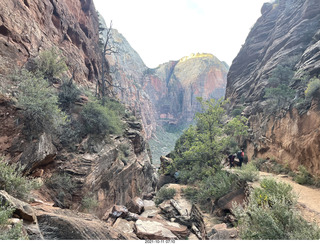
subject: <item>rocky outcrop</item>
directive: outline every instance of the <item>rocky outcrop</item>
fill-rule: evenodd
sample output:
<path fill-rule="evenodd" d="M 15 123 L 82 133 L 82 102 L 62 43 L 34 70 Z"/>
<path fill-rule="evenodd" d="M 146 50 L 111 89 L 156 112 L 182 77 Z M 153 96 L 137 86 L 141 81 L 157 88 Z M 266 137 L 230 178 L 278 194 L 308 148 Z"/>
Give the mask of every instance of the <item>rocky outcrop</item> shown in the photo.
<path fill-rule="evenodd" d="M 66 209 L 55 208 L 50 206 L 41 205 L 36 207 L 36 213 L 40 229 L 44 239 L 51 240 L 123 240 L 132 239 L 132 237 L 123 232 L 116 230 L 109 226 L 104 222 L 100 220 L 96 217 L 89 214 L 79 213 Z"/>
<path fill-rule="evenodd" d="M 52 165 L 47 166 L 59 168 L 60 173 L 64 172 L 71 176 L 76 186 L 73 193 L 71 205 L 73 209 L 81 208 L 81 201 L 86 195 L 90 195 L 98 201 L 99 205 L 94 211 L 100 219 L 114 204 L 121 205 L 126 204 L 136 197 L 142 197 L 143 193 L 150 193 L 154 191 L 157 180 L 157 176 L 150 160 L 147 150 L 144 146 L 145 142 L 143 137 L 139 137 L 142 143 L 135 144 L 135 137 L 131 138 L 127 136 L 120 137 L 114 136 L 110 145 L 106 140 L 101 141 L 91 138 L 87 138 L 79 145 L 78 150 L 83 154 L 68 153 L 60 154 Z M 121 158 L 121 145 L 127 145 L 128 149 L 128 155 L 125 161 Z M 128 130 L 134 131 L 130 126 Z M 139 134 L 139 131 L 134 132 Z"/>
<path fill-rule="evenodd" d="M 123 35 L 115 29 L 112 29 L 112 37 L 109 45 L 114 47 L 117 52 L 106 56 L 109 63 L 114 84 L 122 87 L 122 90 L 115 88 L 115 90 L 118 94 L 118 98 L 133 109 L 134 114 L 142 119 L 145 134 L 147 138 L 150 138 L 155 129 L 156 122 L 156 118 L 154 115 L 155 108 L 147 93 L 141 88 L 141 80 L 147 68 L 137 52 L 133 49 Z M 102 17 L 100 21 L 103 27 L 107 26 Z"/>
<path fill-rule="evenodd" d="M 25 174 L 41 177 L 47 180 L 56 179 L 68 181 L 71 185 L 55 182 L 50 186 L 46 183 L 39 191 L 34 192 L 39 198 L 54 202 L 56 206 L 71 209 L 66 215 L 71 215 L 77 210 L 83 211 L 82 200 L 88 198 L 97 201 L 98 205 L 92 212 L 101 218 L 109 208 L 116 204 L 127 204 L 132 198 L 153 192 L 156 185 L 157 177 L 149 156 L 145 133 L 140 122 L 131 120 L 125 121 L 127 129 L 123 135 L 100 138 L 89 136 L 82 138 L 73 151 L 63 147 L 55 135 L 47 133 L 32 141 L 27 141 L 22 132 L 20 108 L 16 107 L 11 100 L 1 95 L 0 100 L 0 119 L 2 126 L 0 130 L 0 153 L 5 155 L 11 163 L 21 163 L 25 168 Z M 12 1 L 0 1 L 0 84 L 1 92 L 6 91 L 8 96 L 13 97 L 11 81 L 7 77 L 16 68 L 31 64 L 41 51 L 54 47 L 58 48 L 65 57 L 70 78 L 73 73 L 73 80 L 77 85 L 94 90 L 99 76 L 100 59 L 99 54 L 99 23 L 97 14 L 92 0 L 47 0 L 41 1 L 16 0 Z M 94 224 L 87 223 L 89 229 L 84 231 L 77 224 L 83 216 L 70 221 L 64 218 L 63 213 L 57 215 L 45 211 L 41 215 L 40 227 L 45 229 L 48 222 L 52 224 L 50 229 L 46 230 L 44 238 L 66 238 L 69 233 L 74 231 L 76 239 L 109 239 L 108 233 L 103 234 L 103 228 L 92 230 Z M 77 112 L 88 99 L 82 95 L 82 101 L 78 103 Z M 124 160 L 122 145 L 127 144 L 128 154 Z M 64 229 L 59 229 L 62 225 Z"/>
<path fill-rule="evenodd" d="M 23 227 L 23 229 L 28 236 L 29 240 L 43 240 L 44 238 L 39 228 L 38 222 L 36 216 L 36 212 L 32 207 L 31 205 L 27 203 L 13 197 L 6 192 L 1 190 L 0 193 L 0 200 L 1 200 L 0 204 L 3 206 L 9 206 L 9 207 L 14 209 L 13 216 L 17 221 L 18 219 L 18 223 L 22 223 Z"/>
<path fill-rule="evenodd" d="M 244 113 L 249 119 L 250 137 L 247 143 L 247 148 L 246 152 L 249 158 L 256 157 L 272 157 L 284 164 L 288 164 L 294 171 L 301 164 L 305 165 L 312 174 L 319 174 L 319 124 L 319 112 L 318 103 L 315 99 L 310 107 L 305 107 L 306 113 L 299 113 L 293 106 L 286 108 L 286 112 L 279 114 L 267 114 L 263 111 L 268 106 L 264 97 L 264 89 L 270 86 L 269 78 L 277 66 L 290 63 L 294 70 L 294 79 L 289 83 L 290 87 L 296 91 L 296 96 L 295 100 L 304 99 L 304 91 L 306 87 L 301 78 L 306 75 L 312 77 L 320 75 L 320 58 L 319 54 L 320 42 L 319 37 L 320 15 L 320 6 L 316 0 L 280 0 L 273 3 L 265 3 L 262 8 L 262 15 L 253 27 L 239 53 L 233 62 L 229 72 L 226 93 L 226 98 L 230 99 L 231 103 L 230 111 L 240 105 L 245 107 Z"/>
<path fill-rule="evenodd" d="M 23 66 L 31 59 L 37 57 L 40 51 L 53 47 L 58 47 L 62 52 L 71 73 L 74 71 L 74 78 L 77 83 L 94 88 L 95 81 L 98 77 L 100 64 L 98 44 L 98 17 L 92 0 L 75 0 L 61 1 L 54 0 L 34 1 L 26 0 L 22 1 L 18 0 L 9 1 L 5 0 L 0 3 L 0 60 L 0 74 L 5 75 L 10 74 L 14 68 Z"/>
<path fill-rule="evenodd" d="M 180 224 L 157 219 L 140 219 L 135 223 L 136 235 L 140 238 L 146 240 L 177 240 L 178 238 L 182 239 L 188 236 L 189 232 L 187 227 L 185 226 L 181 226 Z"/>

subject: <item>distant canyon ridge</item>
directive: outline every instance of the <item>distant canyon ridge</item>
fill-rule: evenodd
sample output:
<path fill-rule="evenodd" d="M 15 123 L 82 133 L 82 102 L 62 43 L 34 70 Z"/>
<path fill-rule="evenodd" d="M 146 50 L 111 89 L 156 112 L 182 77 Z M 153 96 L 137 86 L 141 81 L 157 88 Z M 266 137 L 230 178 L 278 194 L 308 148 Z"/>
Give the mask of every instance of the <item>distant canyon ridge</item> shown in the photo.
<path fill-rule="evenodd" d="M 139 55 L 130 45 L 123 35 L 119 33 L 116 29 L 112 29 L 112 35 L 111 44 L 118 52 L 107 56 L 110 66 L 111 74 L 113 78 L 113 82 L 120 85 L 123 89 L 118 91 L 118 97 L 127 105 L 135 109 L 137 115 L 141 116 L 146 138 L 149 139 L 156 137 L 156 131 L 162 131 L 164 125 L 176 126 L 178 133 L 184 125 L 192 123 L 195 113 L 200 111 L 200 105 L 196 97 L 201 97 L 205 99 L 209 99 L 213 98 L 218 99 L 224 96 L 227 82 L 227 75 L 229 67 L 226 63 L 221 61 L 212 54 L 204 53 L 198 53 L 190 55 L 174 61 L 169 61 L 153 69 L 147 67 Z M 165 147 L 159 142 L 158 147 Z M 105 25 L 104 21 L 100 17 L 100 21 Z"/>

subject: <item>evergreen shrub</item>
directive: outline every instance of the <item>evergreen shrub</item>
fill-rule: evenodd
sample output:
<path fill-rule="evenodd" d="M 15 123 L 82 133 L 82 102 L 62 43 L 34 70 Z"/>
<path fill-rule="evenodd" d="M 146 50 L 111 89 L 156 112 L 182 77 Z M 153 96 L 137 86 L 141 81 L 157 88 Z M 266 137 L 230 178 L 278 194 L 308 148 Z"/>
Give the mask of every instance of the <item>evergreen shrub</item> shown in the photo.
<path fill-rule="evenodd" d="M 261 188 L 255 188 L 250 194 L 247 204 L 243 207 L 234 203 L 232 211 L 237 220 L 241 239 L 248 240 L 305 240 L 320 239 L 320 230 L 318 226 L 314 224 L 311 224 L 304 220 L 296 209 L 296 197 L 292 191 L 292 187 L 286 183 L 277 182 L 273 179 L 263 179 L 260 184 Z"/>
<path fill-rule="evenodd" d="M 60 126 L 65 123 L 66 118 L 64 113 L 59 109 L 57 96 L 54 93 L 50 88 L 48 82 L 40 76 L 38 76 L 26 70 L 22 70 L 19 74 L 15 76 L 15 80 L 18 81 L 19 87 L 19 92 L 18 101 L 19 105 L 23 108 L 24 122 L 24 130 L 25 134 L 31 138 L 38 137 L 42 133 L 46 131 L 57 131 Z"/>
<path fill-rule="evenodd" d="M 123 127 L 122 129 L 123 124 L 116 112 L 112 110 L 108 106 L 104 106 L 95 101 L 93 101 L 86 104 L 82 110 L 81 115 L 83 122 L 86 134 L 89 134 L 105 136 L 107 134 L 121 134 Z"/>
<path fill-rule="evenodd" d="M 316 92 L 316 91 L 320 89 L 320 79 L 315 77 L 311 79 L 310 80 L 308 84 L 306 91 L 305 89 L 305 94 L 307 98 L 310 98 L 314 96 Z"/>
<path fill-rule="evenodd" d="M 172 188 L 163 187 L 156 193 L 155 200 L 155 204 L 158 205 L 162 203 L 163 201 L 168 200 L 173 198 L 176 193 L 176 190 Z"/>
<path fill-rule="evenodd" d="M 18 167 L 11 165 L 2 158 L 0 158 L 0 190 L 4 190 L 9 194 L 19 199 L 26 200 L 28 199 L 28 196 L 31 190 L 36 189 L 40 187 L 40 185 L 37 180 L 28 178 L 23 176 L 22 169 L 19 165 Z"/>

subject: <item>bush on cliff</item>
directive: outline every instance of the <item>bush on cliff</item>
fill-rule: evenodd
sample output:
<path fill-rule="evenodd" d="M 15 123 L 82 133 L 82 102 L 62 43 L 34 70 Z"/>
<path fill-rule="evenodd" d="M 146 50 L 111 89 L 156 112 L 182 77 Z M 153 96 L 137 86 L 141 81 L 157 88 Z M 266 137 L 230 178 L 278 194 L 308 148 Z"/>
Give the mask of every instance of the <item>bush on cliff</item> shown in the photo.
<path fill-rule="evenodd" d="M 114 105 L 113 103 L 106 102 L 106 104 L 102 106 L 99 102 L 93 101 L 86 104 L 82 110 L 81 115 L 85 129 L 86 134 L 100 135 L 103 136 L 107 134 L 121 134 L 123 128 L 123 124 L 120 118 L 119 113 L 112 109 Z"/>
<path fill-rule="evenodd" d="M 307 98 L 311 98 L 315 95 L 316 91 L 318 91 L 320 88 L 320 79 L 315 77 L 311 79 L 310 80 L 308 84 L 306 91 L 305 89 L 305 94 Z"/>
<path fill-rule="evenodd" d="M 42 132 L 48 131 L 52 132 L 57 130 L 60 125 L 64 124 L 66 118 L 64 113 L 59 109 L 57 96 L 56 96 L 46 80 L 39 76 L 28 71 L 23 69 L 16 75 L 14 79 L 18 82 L 19 88 L 19 92 L 18 101 L 19 105 L 23 108 L 24 122 L 24 131 L 27 136 L 31 139 L 39 136 Z"/>
<path fill-rule="evenodd" d="M 58 97 L 59 106 L 61 107 L 63 111 L 65 111 L 71 108 L 72 105 L 77 101 L 78 101 L 81 94 L 80 90 L 79 90 L 75 84 L 70 81 L 64 81 L 59 90 Z"/>
<path fill-rule="evenodd" d="M 234 172 L 239 176 L 237 177 L 241 180 L 248 181 L 252 182 L 258 180 L 259 178 L 259 172 L 256 166 L 252 163 L 247 163 L 249 164 L 244 164 L 241 169 L 235 169 Z"/>
<path fill-rule="evenodd" d="M 260 184 L 260 188 L 256 188 L 251 192 L 247 204 L 243 207 L 234 203 L 232 211 L 237 219 L 241 239 L 256 240 L 305 240 L 320 239 L 320 228 L 314 224 L 310 224 L 301 217 L 296 209 L 296 196 L 293 194 L 291 186 L 287 184 L 279 182 L 279 183 L 272 179 L 263 179 Z"/>
<path fill-rule="evenodd" d="M 168 188 L 164 186 L 165 187 L 163 187 L 156 193 L 155 200 L 154 200 L 156 204 L 157 205 L 161 204 L 163 201 L 172 199 L 176 193 L 176 190 L 172 188 Z"/>
<path fill-rule="evenodd" d="M 11 227 L 9 221 L 8 221 L 12 216 L 15 209 L 9 206 L 0 204 L 0 240 L 25 240 L 29 238 L 27 236 L 23 234 L 22 228 L 22 224 L 20 223 L 16 224 Z M 2 200 L 0 197 L 0 202 L 1 204 Z M 10 228 L 7 228 L 9 224 Z"/>
<path fill-rule="evenodd" d="M 270 114 L 276 111 L 279 111 L 289 105 L 293 99 L 295 95 L 295 90 L 290 87 L 290 83 L 293 79 L 294 73 L 293 69 L 289 63 L 285 65 L 278 65 L 273 71 L 269 80 L 269 83 L 271 87 L 265 88 L 265 93 L 264 98 L 269 99 L 269 103 L 267 108 Z"/>
<path fill-rule="evenodd" d="M 60 77 L 61 74 L 68 69 L 66 64 L 65 59 L 62 55 L 61 51 L 56 48 L 50 48 L 52 49 L 45 50 L 41 52 L 40 51 L 39 57 L 35 59 L 35 66 L 33 72 L 42 74 L 44 78 L 50 81 L 56 78 Z"/>
<path fill-rule="evenodd" d="M 26 177 L 23 176 L 21 167 L 16 167 L 13 165 L 11 165 L 2 158 L 0 158 L 0 190 L 4 190 L 16 198 L 26 200 L 31 190 L 37 188 L 41 185 L 34 179 L 30 179 Z"/>

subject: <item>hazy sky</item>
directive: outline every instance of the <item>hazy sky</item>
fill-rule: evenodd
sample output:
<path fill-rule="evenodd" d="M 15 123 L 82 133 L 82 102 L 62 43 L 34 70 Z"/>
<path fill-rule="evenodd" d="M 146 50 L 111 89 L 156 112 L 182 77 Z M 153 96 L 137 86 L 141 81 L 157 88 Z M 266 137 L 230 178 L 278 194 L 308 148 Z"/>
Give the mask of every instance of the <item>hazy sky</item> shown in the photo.
<path fill-rule="evenodd" d="M 113 20 L 113 28 L 117 29 L 127 39 L 130 44 L 139 54 L 145 63 L 150 68 L 154 68 L 160 64 L 172 60 L 177 60 L 192 53 L 202 52 L 211 53 L 217 57 L 222 61 L 226 61 L 230 65 L 245 41 L 250 29 L 261 15 L 260 11 L 264 2 L 268 2 L 268 0 L 94 0 L 96 8 L 102 15 L 106 21 L 107 25 Z"/>

